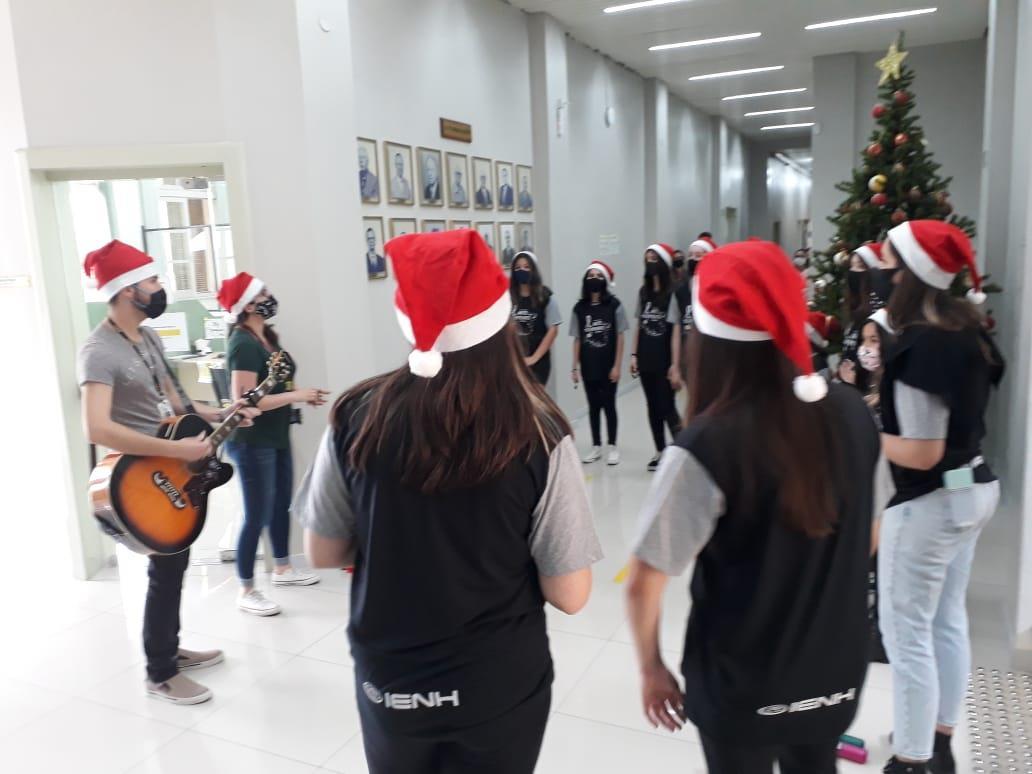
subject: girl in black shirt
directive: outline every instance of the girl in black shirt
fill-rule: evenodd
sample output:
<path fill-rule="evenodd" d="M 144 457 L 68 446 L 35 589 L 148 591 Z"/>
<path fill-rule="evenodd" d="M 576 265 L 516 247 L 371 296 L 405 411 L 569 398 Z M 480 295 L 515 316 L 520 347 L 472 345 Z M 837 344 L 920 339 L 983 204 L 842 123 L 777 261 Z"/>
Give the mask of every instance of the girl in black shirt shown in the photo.
<path fill-rule="evenodd" d="M 640 377 L 647 404 L 649 423 L 657 453 L 646 466 L 651 473 L 657 469 L 661 454 L 666 445 L 665 424 L 674 436 L 680 429 L 680 420 L 675 406 L 674 391 L 669 378 L 672 361 L 672 325 L 668 322 L 671 304 L 675 303 L 672 282 L 673 247 L 662 244 L 653 244 L 646 249 L 644 257 L 644 282 L 639 291 L 636 315 L 638 323 L 635 330 L 631 359 L 632 376 Z"/>
<path fill-rule="evenodd" d="M 539 382 L 543 385 L 547 384 L 551 370 L 551 360 L 550 351 L 562 322 L 558 305 L 550 288 L 543 284 L 536 255 L 528 251 L 522 251 L 516 254 L 512 266 L 510 282 L 510 294 L 513 305 L 512 315 L 517 334 L 524 347 L 525 362 Z"/>

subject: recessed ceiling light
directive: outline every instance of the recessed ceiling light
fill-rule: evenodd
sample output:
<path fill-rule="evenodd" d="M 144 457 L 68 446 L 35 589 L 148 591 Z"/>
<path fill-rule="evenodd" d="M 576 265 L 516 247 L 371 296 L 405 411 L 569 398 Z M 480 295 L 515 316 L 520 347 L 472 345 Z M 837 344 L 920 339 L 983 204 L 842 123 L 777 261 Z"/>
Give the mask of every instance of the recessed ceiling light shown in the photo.
<path fill-rule="evenodd" d="M 933 13 L 939 10 L 935 7 L 917 9 L 913 10 L 892 12 L 867 16 L 843 19 L 807 25 L 804 29 L 811 30 L 842 26 L 847 25 L 895 19 Z"/>
<path fill-rule="evenodd" d="M 657 51 L 700 46 L 761 37 L 761 32 L 748 33 L 689 41 L 651 46 L 648 51 Z"/>
<path fill-rule="evenodd" d="M 777 125 L 773 125 L 761 127 L 761 131 L 762 131 L 797 128 L 810 127 L 814 126 L 814 122 L 805 122 L 799 123 Z"/>
<path fill-rule="evenodd" d="M 805 106 L 803 107 L 798 107 L 757 111 L 747 112 L 743 115 L 747 117 L 768 115 L 807 111 L 815 110 L 815 106 Z"/>
<path fill-rule="evenodd" d="M 608 7 L 603 9 L 603 13 L 610 14 L 672 4 L 687 1 L 685 0 L 643 0 L 641 1 L 622 4 Z"/>
<path fill-rule="evenodd" d="M 723 101 L 737 100 L 769 96 L 804 92 L 807 90 L 804 86 L 800 88 L 795 88 L 761 92 L 735 95 L 724 97 Z"/>
<path fill-rule="evenodd" d="M 753 68 L 738 70 L 713 73 L 703 75 L 693 76 L 689 78 L 690 81 L 705 80 L 744 75 L 764 72 L 775 71 L 784 69 L 783 65 L 778 66 L 773 66 Z"/>

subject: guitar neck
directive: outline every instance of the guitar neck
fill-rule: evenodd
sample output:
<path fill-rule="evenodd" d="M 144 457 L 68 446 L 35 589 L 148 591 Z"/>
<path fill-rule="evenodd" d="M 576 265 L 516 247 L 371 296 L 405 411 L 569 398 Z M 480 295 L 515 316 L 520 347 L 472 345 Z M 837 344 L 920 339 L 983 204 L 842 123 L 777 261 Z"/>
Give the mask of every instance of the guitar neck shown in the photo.
<path fill-rule="evenodd" d="M 216 428 L 208 439 L 215 452 L 221 446 L 245 419 L 241 407 L 228 414 L 230 415 Z M 255 404 L 267 395 L 279 381 L 271 375 L 249 393 Z"/>

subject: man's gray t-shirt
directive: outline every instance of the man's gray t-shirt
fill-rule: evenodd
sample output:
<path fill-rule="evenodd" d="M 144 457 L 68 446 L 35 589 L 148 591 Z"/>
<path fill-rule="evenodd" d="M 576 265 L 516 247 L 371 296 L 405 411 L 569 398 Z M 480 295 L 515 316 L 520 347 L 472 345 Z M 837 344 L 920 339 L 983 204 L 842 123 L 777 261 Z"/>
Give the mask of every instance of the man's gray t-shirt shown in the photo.
<path fill-rule="evenodd" d="M 154 437 L 163 418 L 159 406 L 162 398 L 155 386 L 150 369 L 133 347 L 106 319 L 90 335 L 79 351 L 77 367 L 79 387 L 91 382 L 112 386 L 111 419 L 115 422 L 147 435 Z M 135 345 L 150 362 L 163 386 L 167 381 L 167 372 L 161 345 L 155 333 L 146 327 L 140 327 L 143 340 Z"/>

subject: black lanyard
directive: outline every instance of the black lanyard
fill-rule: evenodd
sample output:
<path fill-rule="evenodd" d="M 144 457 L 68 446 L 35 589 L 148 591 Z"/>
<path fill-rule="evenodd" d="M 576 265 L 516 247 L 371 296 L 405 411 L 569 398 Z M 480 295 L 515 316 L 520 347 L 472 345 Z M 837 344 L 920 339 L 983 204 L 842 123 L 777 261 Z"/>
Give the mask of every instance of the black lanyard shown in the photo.
<path fill-rule="evenodd" d="M 155 367 L 150 358 L 144 355 L 143 351 L 127 336 L 111 318 L 107 318 L 109 323 L 127 343 L 128 342 L 140 359 L 148 369 L 152 378 L 154 386 L 161 400 L 171 407 L 171 403 L 169 402 L 157 376 Z M 147 335 L 141 333 L 145 340 Z"/>

